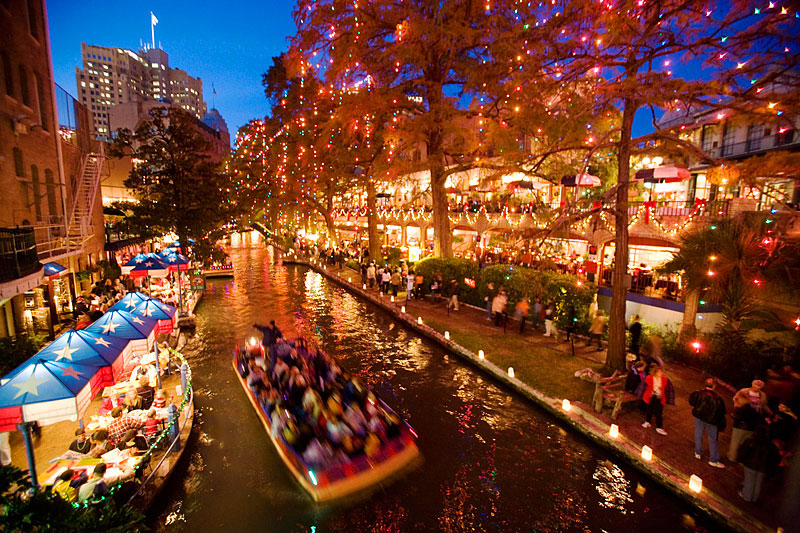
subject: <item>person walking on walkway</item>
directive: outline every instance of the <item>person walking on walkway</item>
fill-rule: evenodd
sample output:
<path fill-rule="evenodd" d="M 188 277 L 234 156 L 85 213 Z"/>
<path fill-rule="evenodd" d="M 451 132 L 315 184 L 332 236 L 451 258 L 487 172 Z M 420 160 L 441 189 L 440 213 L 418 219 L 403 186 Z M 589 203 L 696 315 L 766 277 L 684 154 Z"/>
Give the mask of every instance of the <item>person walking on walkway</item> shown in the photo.
<path fill-rule="evenodd" d="M 744 468 L 744 476 L 742 490 L 738 493 L 746 502 L 756 502 L 759 498 L 763 481 L 766 473 L 776 468 L 780 461 L 780 452 L 770 439 L 767 426 L 762 424 L 757 427 L 752 436 L 743 442 L 739 449 L 739 458 Z"/>
<path fill-rule="evenodd" d="M 656 432 L 661 435 L 667 435 L 667 433 L 663 428 L 663 406 L 668 403 L 674 406 L 674 390 L 670 381 L 663 374 L 661 367 L 655 365 L 651 372 L 645 379 L 645 389 L 642 398 L 643 402 L 647 405 L 646 416 L 646 420 L 642 425 L 643 429 L 651 427 L 651 421 L 655 417 Z"/>
<path fill-rule="evenodd" d="M 531 309 L 531 314 L 530 312 L 532 326 L 535 330 L 539 328 L 541 324 L 541 319 L 543 308 L 541 298 L 537 297 L 534 302 Z"/>
<path fill-rule="evenodd" d="M 555 336 L 556 333 L 553 327 L 553 319 L 555 312 L 555 306 L 552 299 L 548 299 L 544 312 L 545 320 L 545 331 L 544 336 L 547 337 Z"/>
<path fill-rule="evenodd" d="M 364 262 L 360 263 L 360 272 L 361 276 L 362 286 L 367 284 L 368 280 L 367 279 L 367 271 L 368 267 L 366 263 L 367 262 Z"/>
<path fill-rule="evenodd" d="M 381 292 L 385 294 L 389 293 L 392 275 L 390 269 L 386 266 L 381 274 Z"/>
<path fill-rule="evenodd" d="M 589 337 L 587 341 L 587 346 L 591 346 L 592 340 L 596 338 L 598 347 L 598 351 L 602 351 L 602 336 L 605 331 L 605 327 L 608 319 L 607 318 L 602 310 L 597 310 L 596 314 L 589 329 Z"/>
<path fill-rule="evenodd" d="M 418 300 L 422 300 L 424 296 L 424 277 L 421 273 L 417 273 L 415 278 L 416 288 L 416 297 Z"/>
<path fill-rule="evenodd" d="M 487 317 L 488 322 L 492 320 L 492 311 L 493 301 L 497 293 L 495 290 L 494 284 L 490 282 L 487 287 L 487 294 L 485 297 Z"/>
<path fill-rule="evenodd" d="M 724 401 L 715 391 L 716 383 L 712 377 L 705 380 L 705 388 L 691 393 L 689 397 L 689 403 L 693 408 L 692 413 L 694 420 L 695 459 L 701 459 L 703 447 L 703 433 L 707 433 L 710 455 L 709 465 L 718 468 L 722 468 L 726 466 L 720 462 L 720 457 L 718 441 L 718 433 L 725 430 L 726 424 L 726 409 Z"/>
<path fill-rule="evenodd" d="M 763 391 L 764 385 L 763 381 L 757 379 L 751 382 L 751 387 L 740 389 L 733 398 L 747 398 L 751 406 L 761 415 L 766 417 L 772 414 L 767 404 L 768 400 L 766 395 Z"/>
<path fill-rule="evenodd" d="M 632 316 L 632 321 L 628 329 L 630 333 L 631 339 L 631 343 L 630 350 L 636 357 L 636 361 L 640 361 L 640 345 L 642 329 L 642 325 L 639 321 L 639 316 L 640 315 L 636 314 Z"/>
<path fill-rule="evenodd" d="M 372 289 L 375 283 L 376 277 L 376 271 L 374 263 L 370 263 L 368 267 L 366 272 L 368 283 L 369 288 Z"/>
<path fill-rule="evenodd" d="M 496 326 L 501 326 L 501 319 L 503 319 L 505 315 L 507 302 L 507 298 L 505 290 L 501 288 L 498 294 L 494 298 L 492 302 L 492 311 L 494 315 L 495 323 Z"/>
<path fill-rule="evenodd" d="M 527 297 L 522 297 L 520 301 L 516 304 L 515 309 L 515 317 L 520 323 L 520 334 L 524 333 L 525 324 L 530 310 L 530 306 Z"/>
<path fill-rule="evenodd" d="M 449 310 L 452 306 L 455 312 L 459 310 L 459 303 L 458 299 L 459 289 L 458 281 L 454 278 L 450 283 L 448 291 L 449 296 L 449 300 L 447 306 Z"/>
<path fill-rule="evenodd" d="M 732 432 L 727 455 L 728 460 L 732 462 L 738 462 L 738 450 L 740 446 L 746 439 L 750 437 L 755 429 L 759 424 L 762 418 L 756 410 L 752 406 L 748 398 L 743 396 L 735 396 L 733 401 L 734 405 L 732 428 Z"/>
<path fill-rule="evenodd" d="M 415 278 L 413 270 L 409 270 L 409 271 L 406 277 L 406 299 L 411 300 L 414 296 Z"/>

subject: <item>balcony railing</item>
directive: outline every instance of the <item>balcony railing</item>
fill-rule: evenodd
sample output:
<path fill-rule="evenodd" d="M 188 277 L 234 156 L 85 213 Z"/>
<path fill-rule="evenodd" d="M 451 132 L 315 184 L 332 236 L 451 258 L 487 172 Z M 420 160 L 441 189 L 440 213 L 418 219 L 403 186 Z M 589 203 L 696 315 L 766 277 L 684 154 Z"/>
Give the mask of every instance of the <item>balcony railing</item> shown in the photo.
<path fill-rule="evenodd" d="M 773 135 L 750 139 L 746 141 L 735 143 L 721 143 L 716 146 L 710 145 L 705 146 L 703 149 L 709 156 L 716 159 L 721 158 L 737 158 L 776 149 L 790 149 L 797 148 L 800 143 L 800 136 L 793 130 L 788 130 L 783 133 L 777 133 Z"/>
<path fill-rule="evenodd" d="M 0 282 L 5 282 L 20 278 L 34 273 L 41 268 L 33 229 L 24 228 L 20 229 L 6 228 L 0 228 Z"/>

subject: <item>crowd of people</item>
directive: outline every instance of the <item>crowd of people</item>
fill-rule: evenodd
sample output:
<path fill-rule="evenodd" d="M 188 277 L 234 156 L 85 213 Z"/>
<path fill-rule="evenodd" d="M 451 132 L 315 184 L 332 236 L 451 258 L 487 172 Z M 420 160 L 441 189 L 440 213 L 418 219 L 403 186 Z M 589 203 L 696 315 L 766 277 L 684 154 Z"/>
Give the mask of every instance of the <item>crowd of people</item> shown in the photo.
<path fill-rule="evenodd" d="M 273 437 L 280 438 L 300 456 L 309 468 L 324 469 L 333 465 L 345 463 L 361 455 L 373 456 L 383 444 L 401 433 L 403 421 L 357 379 L 348 374 L 331 357 L 300 339 L 290 342 L 277 335 L 274 322 L 268 327 L 253 325 L 264 333 L 264 343 L 244 347 L 237 353 L 237 369 L 257 399 L 264 413 L 269 419 Z"/>

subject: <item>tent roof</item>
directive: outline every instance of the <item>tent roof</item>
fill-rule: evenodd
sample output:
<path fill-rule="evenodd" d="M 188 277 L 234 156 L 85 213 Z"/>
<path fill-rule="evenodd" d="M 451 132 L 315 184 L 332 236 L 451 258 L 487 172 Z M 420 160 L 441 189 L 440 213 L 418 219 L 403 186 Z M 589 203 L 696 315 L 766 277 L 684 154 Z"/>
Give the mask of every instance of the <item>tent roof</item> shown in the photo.
<path fill-rule="evenodd" d="M 100 368 L 95 366 L 85 365 L 67 361 L 51 361 L 38 358 L 35 356 L 22 366 L 21 371 L 9 381 L 0 387 L 0 408 L 64 399 L 73 398 L 82 390 Z"/>
<path fill-rule="evenodd" d="M 118 302 L 112 306 L 109 310 L 121 310 L 129 312 L 142 302 L 147 300 L 149 297 L 142 293 L 138 292 L 129 292 Z"/>
<path fill-rule="evenodd" d="M 100 318 L 87 328 L 83 330 L 98 335 L 120 337 L 126 339 L 140 339 L 147 338 L 156 326 L 157 321 L 146 317 L 139 317 L 125 311 L 117 310 L 109 310 Z"/>

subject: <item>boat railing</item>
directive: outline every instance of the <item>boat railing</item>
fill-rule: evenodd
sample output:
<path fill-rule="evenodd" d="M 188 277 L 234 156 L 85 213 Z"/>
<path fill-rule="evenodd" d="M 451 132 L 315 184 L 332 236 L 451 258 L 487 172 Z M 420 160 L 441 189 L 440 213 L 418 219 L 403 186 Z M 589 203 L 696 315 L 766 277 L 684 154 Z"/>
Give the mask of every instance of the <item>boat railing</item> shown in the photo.
<path fill-rule="evenodd" d="M 182 433 L 188 423 L 190 418 L 188 414 L 191 410 L 193 406 L 193 388 L 191 382 L 191 369 L 181 353 L 170 349 L 173 354 L 177 355 L 182 364 L 186 364 L 187 371 L 186 382 L 186 389 L 183 393 L 182 401 L 173 419 L 157 436 L 143 456 L 137 468 L 144 468 L 148 461 L 157 451 L 163 440 L 168 438 L 174 424 L 179 424 L 180 426 L 174 437 L 156 465 L 150 469 L 150 473 L 142 482 L 135 493 L 128 500 L 129 505 L 137 498 L 153 479 L 163 463 L 175 449 L 179 442 Z M 180 423 L 181 416 L 185 409 L 186 415 Z"/>

